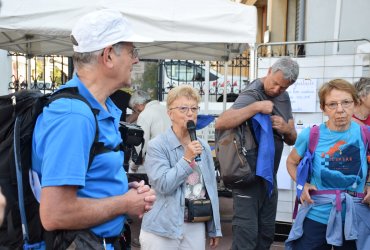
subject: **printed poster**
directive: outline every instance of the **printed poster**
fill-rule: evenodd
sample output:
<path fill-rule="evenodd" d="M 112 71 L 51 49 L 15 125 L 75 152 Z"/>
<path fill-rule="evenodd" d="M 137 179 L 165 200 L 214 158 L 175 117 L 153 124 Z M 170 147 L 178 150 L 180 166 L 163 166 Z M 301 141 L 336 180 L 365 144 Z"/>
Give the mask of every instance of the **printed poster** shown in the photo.
<path fill-rule="evenodd" d="M 291 86 L 287 89 L 287 91 L 289 95 L 291 100 L 292 110 L 294 112 L 316 112 L 317 92 L 317 79 L 297 79 L 297 81 Z"/>

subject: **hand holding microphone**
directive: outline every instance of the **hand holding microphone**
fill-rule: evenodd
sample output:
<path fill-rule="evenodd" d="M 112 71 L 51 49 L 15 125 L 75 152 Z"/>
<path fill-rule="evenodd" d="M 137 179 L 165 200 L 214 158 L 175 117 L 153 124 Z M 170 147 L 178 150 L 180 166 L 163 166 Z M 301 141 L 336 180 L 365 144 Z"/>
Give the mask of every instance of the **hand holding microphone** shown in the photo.
<path fill-rule="evenodd" d="M 201 159 L 200 154 L 202 149 L 202 148 L 201 144 L 197 141 L 196 134 L 196 127 L 194 121 L 190 120 L 187 123 L 187 129 L 190 136 L 191 142 L 196 141 L 196 143 L 192 143 L 192 147 L 194 144 L 195 150 L 200 151 L 200 152 L 199 154 L 195 156 L 195 161 L 199 162 Z"/>

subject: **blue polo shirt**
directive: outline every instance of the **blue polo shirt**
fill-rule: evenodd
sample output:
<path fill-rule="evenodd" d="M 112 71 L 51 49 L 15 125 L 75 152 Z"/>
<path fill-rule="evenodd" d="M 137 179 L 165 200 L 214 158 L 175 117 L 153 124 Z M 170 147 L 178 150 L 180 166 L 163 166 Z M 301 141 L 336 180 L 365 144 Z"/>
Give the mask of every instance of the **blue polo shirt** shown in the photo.
<path fill-rule="evenodd" d="M 128 182 L 123 166 L 124 155 L 122 151 L 105 153 L 96 155 L 89 170 L 88 166 L 90 149 L 95 137 L 96 127 L 94 115 L 89 107 L 83 101 L 76 99 L 61 98 L 52 102 L 49 106 L 44 108 L 43 112 L 38 118 L 34 129 L 32 151 L 32 168 L 40 177 L 42 187 L 71 185 L 80 187 L 77 194 L 79 197 L 96 198 L 102 198 L 121 195 L 128 191 Z M 99 110 L 97 117 L 99 128 L 99 141 L 104 143 L 108 148 L 114 148 L 122 141 L 119 130 L 119 124 L 121 113 L 109 97 L 106 102 L 108 112 L 103 108 L 83 84 L 76 75 L 68 83 L 60 88 L 73 87 L 78 87 L 79 93 L 87 99 L 93 108 Z M 91 229 L 95 234 L 101 237 L 110 237 L 119 235 L 123 227 L 125 217 L 122 215 Z"/>

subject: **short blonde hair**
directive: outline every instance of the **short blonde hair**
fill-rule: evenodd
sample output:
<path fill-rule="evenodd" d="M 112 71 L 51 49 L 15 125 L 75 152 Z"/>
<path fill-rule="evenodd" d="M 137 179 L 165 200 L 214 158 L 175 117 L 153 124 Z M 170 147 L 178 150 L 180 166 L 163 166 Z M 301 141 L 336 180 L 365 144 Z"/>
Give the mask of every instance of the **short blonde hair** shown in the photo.
<path fill-rule="evenodd" d="M 195 100 L 199 105 L 201 98 L 197 90 L 191 86 L 189 85 L 180 85 L 170 90 L 168 94 L 167 101 L 167 109 L 169 109 L 171 105 L 174 101 L 180 97 L 187 97 L 188 99 Z"/>

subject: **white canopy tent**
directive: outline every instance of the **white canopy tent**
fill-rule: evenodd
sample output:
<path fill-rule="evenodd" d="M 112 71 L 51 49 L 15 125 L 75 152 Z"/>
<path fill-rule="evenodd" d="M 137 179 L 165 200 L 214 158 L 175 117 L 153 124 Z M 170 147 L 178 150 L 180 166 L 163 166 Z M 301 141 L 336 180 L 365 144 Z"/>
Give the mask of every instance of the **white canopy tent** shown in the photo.
<path fill-rule="evenodd" d="M 0 12 L 0 49 L 21 53 L 27 55 L 29 59 L 34 56 L 51 55 L 71 56 L 73 52 L 72 44 L 70 40 L 71 29 L 78 18 L 92 11 L 107 8 L 112 8 L 120 11 L 131 23 L 136 33 L 153 39 L 155 42 L 135 44 L 140 50 L 140 59 L 182 59 L 212 61 L 227 61 L 242 53 L 249 45 L 255 43 L 257 30 L 257 12 L 255 7 L 237 3 L 227 0 L 95 0 L 2 0 L 2 6 Z M 208 113 L 208 92 L 205 88 L 205 112 Z M 224 95 L 224 109 L 226 106 L 226 89 Z M 207 78 L 205 86 L 210 85 Z"/>
<path fill-rule="evenodd" d="M 130 22 L 137 33 L 152 38 L 155 42 L 136 44 L 140 49 L 140 58 L 147 59 L 181 59 L 204 60 L 219 60 L 226 61 L 239 54 L 247 48 L 248 44 L 255 44 L 257 15 L 255 7 L 236 3 L 229 0 L 162 0 L 158 1 L 150 0 L 99 0 L 95 1 L 87 0 L 16 0 L 2 0 L 2 8 L 0 12 L 0 49 L 22 53 L 30 56 L 53 55 L 61 55 L 68 56 L 72 55 L 72 46 L 69 36 L 74 23 L 83 15 L 92 11 L 105 8 L 119 9 Z"/>

